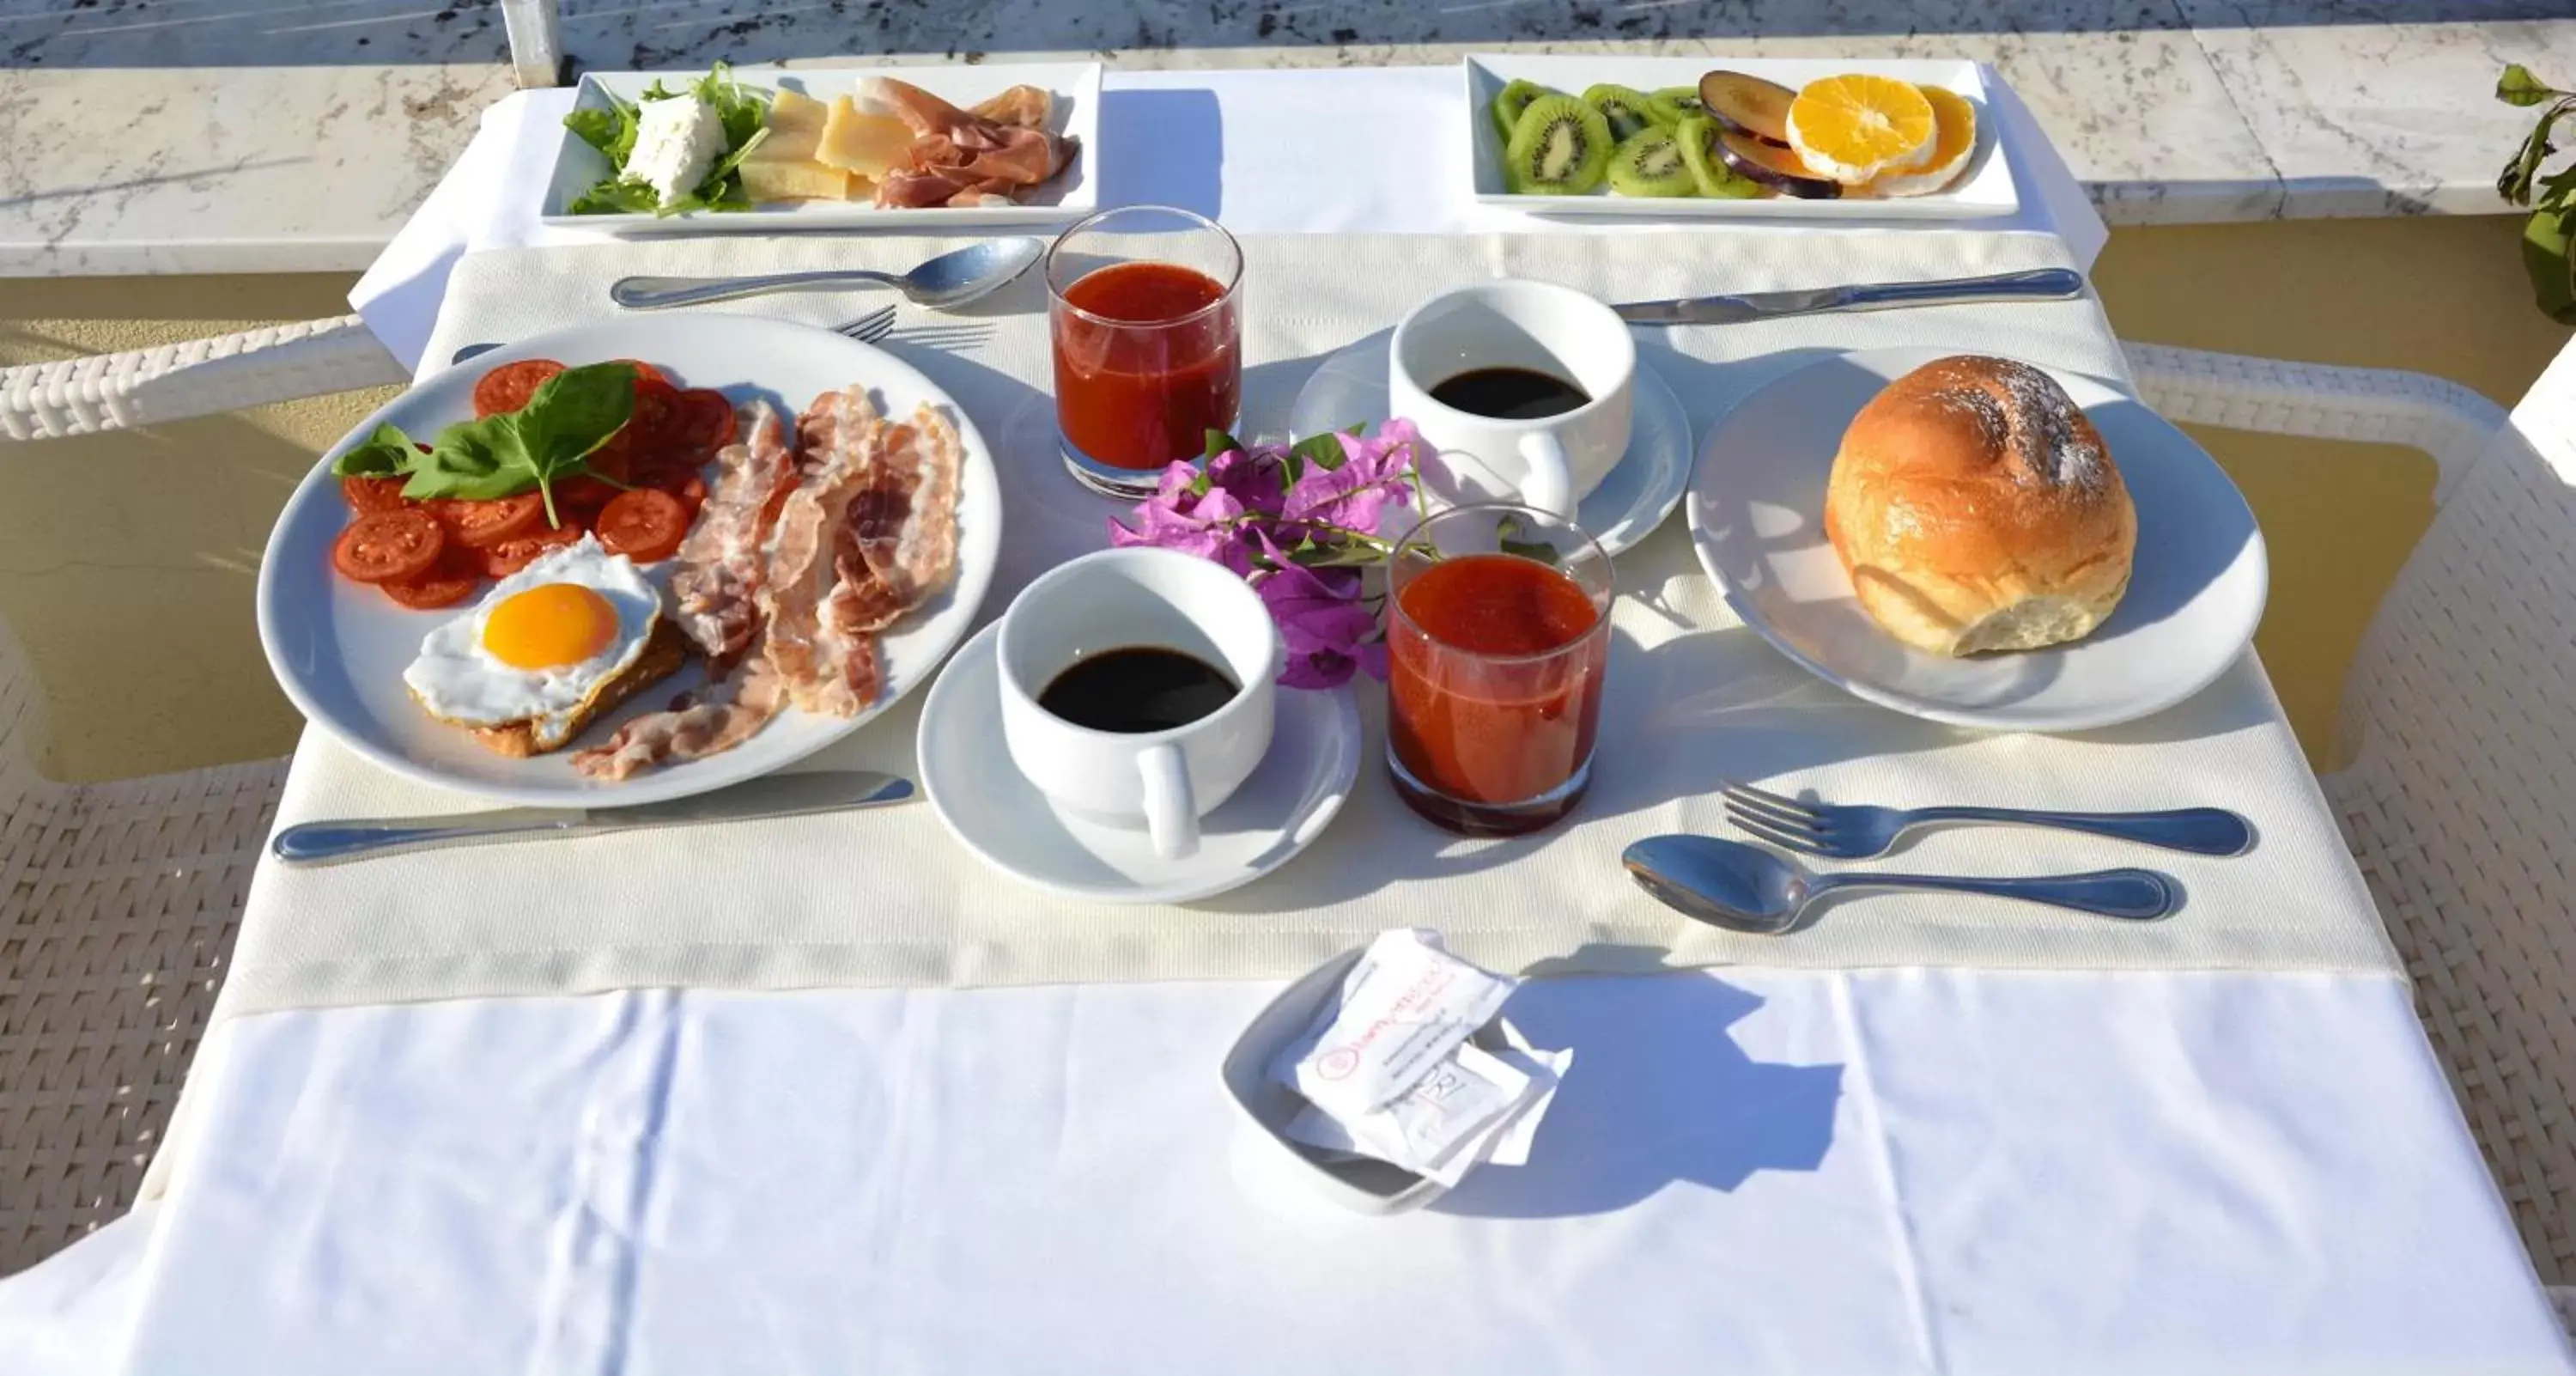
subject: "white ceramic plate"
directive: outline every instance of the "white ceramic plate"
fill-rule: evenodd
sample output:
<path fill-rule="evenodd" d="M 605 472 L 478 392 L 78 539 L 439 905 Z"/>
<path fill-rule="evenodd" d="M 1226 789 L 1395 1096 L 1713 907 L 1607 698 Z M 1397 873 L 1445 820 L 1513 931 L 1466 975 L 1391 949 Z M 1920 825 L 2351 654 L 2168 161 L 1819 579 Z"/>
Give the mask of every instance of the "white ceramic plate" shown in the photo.
<path fill-rule="evenodd" d="M 1352 791 L 1362 755 L 1362 737 L 1354 690 L 1278 690 L 1273 742 L 1257 768 L 1228 800 L 1202 819 L 1202 843 L 1194 855 L 1173 861 L 1157 856 L 1145 832 L 1102 825 L 1060 813 L 1013 765 L 1001 739 L 996 622 L 966 642 L 926 699 L 920 722 L 917 753 L 924 793 L 952 837 L 993 868 L 1046 892 L 1078 901 L 1183 904 L 1238 888 L 1286 863 L 1322 835 Z"/>
<path fill-rule="evenodd" d="M 328 453 L 291 495 L 269 541 L 258 579 L 257 612 L 263 647 L 282 689 L 304 715 L 370 761 L 422 782 L 522 805 L 596 807 L 643 803 L 700 793 L 772 771 L 849 734 L 928 679 L 972 623 L 999 556 L 1002 507 L 994 460 L 977 429 L 949 397 L 912 367 L 873 347 L 812 327 L 756 317 L 709 314 L 640 318 L 540 335 L 440 371 L 366 419 Z M 764 397 L 793 416 L 823 392 L 861 382 L 875 389 L 888 412 L 902 416 L 924 401 L 945 407 L 962 437 L 959 567 L 950 588 L 901 622 L 883 641 L 886 687 L 873 709 L 849 720 L 809 716 L 791 709 L 734 750 L 605 784 L 584 779 L 569 764 L 574 748 L 604 740 L 617 722 L 664 705 L 674 693 L 705 681 L 698 659 L 597 722 L 570 748 L 521 761 L 481 747 L 468 732 L 432 720 L 412 701 L 400 677 L 429 630 L 472 606 L 414 612 L 332 572 L 328 549 L 349 520 L 329 460 L 386 421 L 419 438 L 472 415 L 471 389 L 490 368 L 523 358 L 552 358 L 571 365 L 635 357 L 670 372 L 681 385 L 720 389 L 738 403 Z M 647 569 L 657 586 L 667 585 L 668 561 Z"/>
<path fill-rule="evenodd" d="M 2138 401 L 2093 378 L 2050 371 L 2101 431 L 2134 502 L 2140 527 L 2131 583 L 2113 617 L 2084 640 L 2040 650 L 1957 659 L 1914 651 L 1884 632 L 1861 607 L 1820 523 L 1833 458 L 1850 420 L 1887 382 L 1952 351 L 1910 347 L 1855 353 L 1813 364 L 1762 387 L 1721 421 L 1703 447 L 1686 508 L 1699 560 L 1745 622 L 1808 670 L 1866 700 L 1932 720 L 1979 728 L 2064 731 L 2103 727 L 2141 718 L 2186 699 L 2219 676 L 2250 643 L 2269 587 L 2265 542 L 2249 508 L 2228 476 L 2200 446 Z"/>
<path fill-rule="evenodd" d="M 1555 55 L 1475 54 L 1463 59 L 1471 193 L 1481 203 L 1546 214 L 1742 219 L 1958 220 L 2012 215 L 2020 207 L 2009 152 L 1998 138 L 1985 72 L 1978 64 L 1962 60 L 1898 59 L 1673 58 Z M 1648 92 L 1664 87 L 1695 86 L 1705 72 L 1723 68 L 1766 79 L 1795 90 L 1811 80 L 1847 73 L 1873 73 L 1952 90 L 1971 101 L 1978 115 L 1978 148 L 1957 181 L 1938 194 L 1913 197 L 1848 197 L 1816 201 L 1780 196 L 1738 200 L 1620 196 L 1604 188 L 1582 196 L 1509 194 L 1502 175 L 1503 137 L 1489 114 L 1493 98 L 1513 79 L 1529 80 L 1576 96 L 1593 84 L 1610 83 Z"/>
<path fill-rule="evenodd" d="M 1637 544 L 1659 527 L 1681 500 L 1691 471 L 1691 433 L 1687 413 L 1673 391 L 1642 354 L 1638 364 L 1630 447 L 1603 481 L 1578 504 L 1577 523 L 1615 557 Z M 1307 379 L 1291 408 L 1290 431 L 1299 437 L 1357 424 L 1373 425 L 1385 419 L 1388 408 L 1388 350 L 1392 332 L 1380 330 L 1334 353 Z M 1464 493 L 1464 499 L 1493 500 L 1509 496 L 1508 491 Z"/>
<path fill-rule="evenodd" d="M 1089 214 L 1096 208 L 1100 146 L 1098 134 L 1101 66 L 1097 62 L 864 68 L 746 67 L 732 70 L 745 85 L 768 90 L 789 88 L 827 103 L 877 76 L 897 77 L 963 108 L 1021 83 L 1046 88 L 1056 96 L 1055 132 L 1075 138 L 1081 146 L 1060 174 L 1028 192 L 1018 204 L 984 207 L 877 208 L 873 204 L 816 201 L 768 203 L 740 212 L 696 212 L 666 217 L 643 214 L 572 215 L 570 202 L 612 172 L 607 157 L 565 129 L 540 208 L 543 224 L 632 235 L 729 233 L 768 234 L 794 230 L 1065 223 Z M 705 76 L 704 71 L 587 73 L 580 82 L 574 108 L 608 108 L 607 92 L 631 103 L 655 81 L 676 90 Z"/>

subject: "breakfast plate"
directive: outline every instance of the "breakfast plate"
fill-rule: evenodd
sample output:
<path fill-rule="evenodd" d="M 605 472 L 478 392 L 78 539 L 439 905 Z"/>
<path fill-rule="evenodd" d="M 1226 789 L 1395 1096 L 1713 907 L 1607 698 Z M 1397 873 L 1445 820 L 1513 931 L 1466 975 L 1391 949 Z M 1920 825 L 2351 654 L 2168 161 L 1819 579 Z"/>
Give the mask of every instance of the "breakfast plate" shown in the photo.
<path fill-rule="evenodd" d="M 1691 431 L 1687 414 L 1673 390 L 1642 356 L 1637 364 L 1630 447 L 1600 484 L 1578 503 L 1576 522 L 1612 556 L 1620 555 L 1652 533 L 1680 503 L 1690 477 Z M 1308 378 L 1291 407 L 1290 432 L 1301 437 L 1358 424 L 1374 425 L 1387 418 L 1390 332 L 1381 329 L 1335 352 Z M 1508 493 L 1476 492 L 1461 495 L 1468 500 L 1495 500 Z"/>
<path fill-rule="evenodd" d="M 756 317 L 711 315 L 637 318 L 537 335 L 428 376 L 371 416 L 325 455 L 290 496 L 268 543 L 257 585 L 257 616 L 264 652 L 283 691 L 306 717 L 356 753 L 408 779 L 502 801 L 531 806 L 603 807 L 659 801 L 700 793 L 775 770 L 850 734 L 925 682 L 968 631 L 999 557 L 1002 505 L 993 457 L 968 416 L 922 373 L 879 349 L 812 327 Z M 438 610 L 411 610 L 334 571 L 334 547 L 353 520 L 331 463 L 388 424 L 419 437 L 474 416 L 477 384 L 507 364 L 537 358 L 572 364 L 644 359 L 693 389 L 716 389 L 738 405 L 762 398 L 792 418 L 818 396 L 862 384 L 892 417 L 907 417 L 922 403 L 944 409 L 958 442 L 954 576 L 877 639 L 883 684 L 871 703 L 847 718 L 787 710 L 733 749 L 603 783 L 583 776 L 571 762 L 576 750 L 605 741 L 617 725 L 706 682 L 700 655 L 591 724 L 566 748 L 518 759 L 486 748 L 467 730 L 432 719 L 414 699 L 405 678 L 431 632 L 479 610 L 476 600 Z M 669 611 L 672 559 L 637 565 Z"/>
<path fill-rule="evenodd" d="M 1979 64 L 1963 60 L 1712 57 L 1638 57 L 1496 53 L 1467 55 L 1462 62 L 1469 195 L 1482 204 L 1549 215 L 1622 216 L 1707 219 L 1960 220 L 2009 216 L 2020 209 L 2011 152 L 2000 137 L 1987 71 Z M 1647 93 L 1696 85 L 1704 74 L 1721 68 L 1795 90 L 1815 80 L 1851 74 L 1876 75 L 1946 90 L 1966 100 L 1975 113 L 1976 145 L 1964 169 L 1940 192 L 1912 196 L 1848 195 L 1831 199 L 1804 199 L 1784 194 L 1732 199 L 1693 196 L 1626 196 L 1600 189 L 1576 195 L 1512 193 L 1506 186 L 1503 165 L 1506 141 L 1491 112 L 1496 99 L 1511 82 L 1522 81 L 1574 95 L 1604 83 Z"/>
<path fill-rule="evenodd" d="M 1229 799 L 1202 818 L 1197 852 L 1180 859 L 1160 858 L 1146 832 L 1119 828 L 1064 813 L 1019 772 L 1002 744 L 998 622 L 967 641 L 927 695 L 919 723 L 918 758 L 925 795 L 950 835 L 984 862 L 1015 879 L 1061 897 L 1099 903 L 1186 903 L 1238 888 L 1287 863 L 1325 832 L 1355 785 L 1362 754 L 1362 733 L 1353 689 L 1281 690 L 1276 694 L 1274 735 L 1260 763 Z"/>
<path fill-rule="evenodd" d="M 1887 383 L 1953 351 L 1898 347 L 1847 354 L 1785 374 L 1749 396 L 1717 425 L 1703 445 L 1686 507 L 1698 559 L 1744 622 L 1798 664 L 1864 700 L 1931 720 L 1986 729 L 2073 731 L 2131 722 L 2180 702 L 2215 680 L 2249 645 L 2268 595 L 2267 547 L 2250 509 L 2228 476 L 2199 445 L 2137 400 L 2096 378 L 2048 370 L 2103 436 L 2135 505 L 2137 538 L 2130 584 L 2110 618 L 2084 639 L 2034 650 L 1950 659 L 1910 648 L 1879 627 L 1864 610 L 1821 522 L 1827 482 L 1847 424 Z"/>
<path fill-rule="evenodd" d="M 959 64 L 892 67 L 744 67 L 728 69 L 732 78 L 759 94 L 790 90 L 827 104 L 878 77 L 897 78 L 963 108 L 1019 84 L 1051 92 L 1055 106 L 1049 128 L 1077 143 L 1069 164 L 1010 203 L 966 206 L 882 207 L 866 202 L 823 200 L 761 202 L 746 210 L 658 215 L 651 213 L 573 213 L 574 202 L 613 171 L 607 156 L 568 128 L 562 131 L 540 203 L 540 221 L 550 226 L 630 235 L 723 233 L 770 234 L 793 230 L 952 227 L 1065 223 L 1097 209 L 1101 147 L 1099 136 L 1101 65 L 1093 63 Z M 607 111 L 616 101 L 632 105 L 650 88 L 683 89 L 708 75 L 707 72 L 593 72 L 584 74 L 575 95 L 574 111 Z"/>

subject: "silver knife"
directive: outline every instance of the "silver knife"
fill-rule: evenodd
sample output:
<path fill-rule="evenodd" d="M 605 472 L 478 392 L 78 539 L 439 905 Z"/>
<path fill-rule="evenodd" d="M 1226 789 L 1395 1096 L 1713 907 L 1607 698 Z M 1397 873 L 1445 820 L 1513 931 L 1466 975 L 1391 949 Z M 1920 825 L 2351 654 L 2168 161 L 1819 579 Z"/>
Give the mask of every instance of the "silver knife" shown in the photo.
<path fill-rule="evenodd" d="M 1725 324 L 1818 313 L 1865 311 L 1934 304 L 2067 299 L 2083 295 L 2086 283 L 2080 272 L 2051 268 L 1969 278 L 1842 286 L 1621 304 L 1613 308 L 1622 319 L 1637 324 Z"/>
<path fill-rule="evenodd" d="M 843 770 L 770 775 L 693 797 L 622 807 L 594 809 L 517 808 L 457 815 L 396 819 L 362 819 L 307 822 L 283 828 L 271 840 L 272 853 L 281 863 L 321 866 L 366 857 L 501 840 L 590 835 L 633 829 L 795 816 L 900 803 L 914 796 L 914 785 L 906 779 L 878 772 Z"/>

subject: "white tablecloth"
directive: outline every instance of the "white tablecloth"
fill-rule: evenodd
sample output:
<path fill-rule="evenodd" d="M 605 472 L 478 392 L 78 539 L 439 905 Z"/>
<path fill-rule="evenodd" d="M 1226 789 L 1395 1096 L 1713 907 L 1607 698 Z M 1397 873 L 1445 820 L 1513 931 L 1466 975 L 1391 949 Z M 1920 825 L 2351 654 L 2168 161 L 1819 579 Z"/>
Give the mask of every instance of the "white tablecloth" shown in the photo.
<path fill-rule="evenodd" d="M 652 992 L 270 1014 L 233 1021 L 201 1054 L 198 1133 L 155 1225 L 126 1224 L 0 1291 L 0 1371 L 259 1372 L 1315 1371 L 1360 1366 L 1492 1371 L 2568 1371 L 2565 1347 L 2396 980 L 2373 976 L 1731 970 L 1534 985 L 1518 1015 L 1542 1043 L 1583 1048 L 1530 1168 L 1488 1173 L 1430 1214 L 1367 1222 L 1282 1192 L 1243 1156 L 1213 1066 L 1267 983 L 758 994 Z M 1328 146 L 1388 161 L 1335 172 L 1333 196 L 1259 200 L 1284 125 L 1314 147 L 1313 113 L 1264 109 L 1259 75 L 1128 74 L 1217 92 L 1226 112 L 1221 214 L 1244 230 L 1381 228 L 1335 206 L 1462 229 L 1400 141 L 1349 138 Z M 433 260 L 507 220 L 489 165 L 450 176 L 437 220 L 398 246 L 364 304 L 390 340 L 423 338 L 444 274 Z M 127 1350 L 62 1352 L 32 1313 L 108 1314 L 137 1307 Z M 1392 101 L 1417 75 L 1333 74 Z M 124 1269 L 142 1275 L 140 1300 L 103 1279 Z M 2090 211 L 2065 228 L 2089 260 Z"/>
<path fill-rule="evenodd" d="M 1457 68 L 1413 67 L 1258 71 L 1111 71 L 1104 74 L 1099 138 L 1120 152 L 1104 161 L 1099 204 L 1172 204 L 1198 210 L 1243 233 L 1381 233 L 1661 232 L 1674 227 L 1622 221 L 1547 219 L 1476 204 L 1464 195 L 1466 148 L 1452 135 L 1462 83 Z M 519 93 L 494 105 L 458 162 L 351 293 L 352 305 L 405 365 L 417 366 L 454 260 L 470 250 L 607 241 L 605 234 L 540 226 L 537 208 L 573 97 L 569 89 Z M 2090 267 L 2108 236 L 2104 225 L 2031 114 L 2000 78 L 1988 75 L 2000 137 L 2013 153 L 2020 210 L 2010 217 L 1960 223 L 1959 232 L 2039 231 L 2064 238 L 2077 265 Z M 1728 232 L 1815 233 L 1820 223 L 1777 221 Z"/>

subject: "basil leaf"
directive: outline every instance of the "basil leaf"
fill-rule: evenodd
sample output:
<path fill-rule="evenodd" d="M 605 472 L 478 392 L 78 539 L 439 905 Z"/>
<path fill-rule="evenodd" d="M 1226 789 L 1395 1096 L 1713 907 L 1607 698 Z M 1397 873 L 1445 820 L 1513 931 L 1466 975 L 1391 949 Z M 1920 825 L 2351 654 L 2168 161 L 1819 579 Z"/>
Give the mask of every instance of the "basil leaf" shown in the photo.
<path fill-rule="evenodd" d="M 2511 63 L 2503 70 L 2495 90 L 2496 99 L 2515 106 L 2528 107 L 2565 94 L 2543 83 L 2525 66 Z"/>
<path fill-rule="evenodd" d="M 333 462 L 332 471 L 336 476 L 395 476 L 406 472 L 419 454 L 409 437 L 397 427 L 386 423 L 379 425 L 369 438 L 345 452 Z"/>
<path fill-rule="evenodd" d="M 435 439 L 430 453 L 418 457 L 402 495 L 421 500 L 444 498 L 486 500 L 513 495 L 528 486 L 524 451 L 518 439 L 515 415 L 499 415 L 446 426 Z"/>
<path fill-rule="evenodd" d="M 524 437 L 525 450 L 537 460 L 541 477 L 552 468 L 570 465 L 591 453 L 623 427 L 633 413 L 637 372 L 631 364 L 602 363 L 569 369 L 547 380 L 520 411 L 510 414 Z"/>

